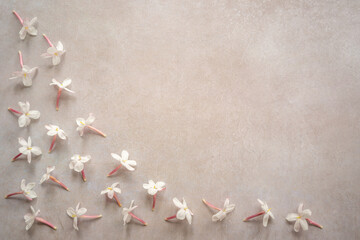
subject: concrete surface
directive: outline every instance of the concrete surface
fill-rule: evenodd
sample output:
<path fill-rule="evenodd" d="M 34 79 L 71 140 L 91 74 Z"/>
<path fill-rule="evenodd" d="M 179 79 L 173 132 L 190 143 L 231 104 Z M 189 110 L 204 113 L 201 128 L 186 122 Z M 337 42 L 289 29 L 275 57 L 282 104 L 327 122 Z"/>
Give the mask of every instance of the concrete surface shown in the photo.
<path fill-rule="evenodd" d="M 18 190 L 22 178 L 38 183 L 47 165 L 57 165 L 54 174 L 72 190 L 68 193 L 50 182 L 35 187 L 39 198 L 31 203 L 18 198 L 0 201 L 0 239 L 333 239 L 360 239 L 359 187 L 360 121 L 359 45 L 360 29 L 359 1 L 283 1 L 208 1 L 66 1 L 42 0 L 37 1 L 0 1 L 0 14 L 1 131 L 0 191 L 2 195 Z M 123 192 L 119 198 L 126 207 L 133 198 L 139 207 L 134 212 L 150 224 L 145 228 L 135 222 L 123 227 L 120 207 L 100 195 L 100 191 L 115 181 L 120 181 Z M 300 201 L 313 211 L 313 219 L 324 225 L 323 231 L 312 226 L 307 232 L 294 233 L 293 226 L 284 220 L 288 212 L 295 212 Z M 16 107 L 18 101 L 30 101 L 32 108 L 41 111 L 41 118 L 23 130 L 18 127 L 16 118 L 6 107 Z M 19 147 L 17 137 L 33 137 L 33 143 L 41 147 L 44 154 L 30 165 L 24 160 L 10 162 Z M 23 51 L 25 64 L 40 67 L 32 88 L 24 88 L 18 80 L 7 80 L 19 67 L 17 50 Z M 48 46 L 41 33 L 46 33 L 54 43 L 61 39 L 67 52 L 61 64 L 55 68 L 39 56 Z M 185 198 L 195 214 L 193 224 L 164 222 L 163 218 L 175 214 L 176 208 L 171 201 L 172 197 Z M 66 214 L 66 209 L 80 201 L 92 213 L 105 215 L 101 220 L 79 222 L 79 233 L 72 228 L 72 221 Z M 110 152 L 120 153 L 123 148 L 139 163 L 135 172 L 120 171 L 109 179 L 105 175 L 117 165 Z M 20 24 L 12 13 L 13 8 L 22 16 L 39 17 L 39 36 L 19 40 Z M 212 213 L 201 201 L 202 197 L 220 207 L 227 196 L 237 209 L 221 223 L 210 222 Z M 81 138 L 76 131 L 75 117 L 86 117 L 91 111 L 98 118 L 93 125 L 108 134 L 107 139 L 90 133 Z M 267 201 L 276 217 L 265 229 L 260 220 L 243 224 L 243 218 L 260 210 L 257 198 Z M 155 212 L 151 212 L 151 200 L 141 186 L 150 178 L 167 182 L 167 190 L 160 194 Z M 26 233 L 23 217 L 32 205 L 41 210 L 41 216 L 58 226 L 57 232 L 37 223 Z M 46 153 L 52 138 L 47 136 L 44 124 L 59 124 L 68 134 L 69 140 L 58 144 L 52 154 Z M 90 154 L 93 159 L 86 165 L 87 183 L 68 168 L 70 158 L 75 153 Z M 53 77 L 61 81 L 67 77 L 73 78 L 74 96 L 65 92 L 61 98 L 59 112 L 55 111 L 56 89 L 48 85 Z"/>

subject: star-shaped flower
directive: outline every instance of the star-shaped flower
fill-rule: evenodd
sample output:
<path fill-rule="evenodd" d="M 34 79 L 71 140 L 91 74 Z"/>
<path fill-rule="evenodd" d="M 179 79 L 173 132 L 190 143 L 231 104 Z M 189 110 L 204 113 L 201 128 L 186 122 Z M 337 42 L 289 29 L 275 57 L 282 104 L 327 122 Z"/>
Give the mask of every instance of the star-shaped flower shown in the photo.
<path fill-rule="evenodd" d="M 132 218 L 134 218 L 139 221 L 145 226 L 148 224 L 143 220 L 138 217 L 131 212 L 138 206 L 133 206 L 134 202 L 134 200 L 132 200 L 130 205 L 129 208 L 124 207 L 122 211 L 124 224 L 125 225 L 130 222 Z"/>
<path fill-rule="evenodd" d="M 37 196 L 35 192 L 35 191 L 31 190 L 35 187 L 35 183 L 34 182 L 26 184 L 26 183 L 25 179 L 22 179 L 21 184 L 21 189 L 22 191 L 9 194 L 5 196 L 5 200 L 6 199 L 14 195 L 21 194 L 22 194 L 30 201 L 34 198 L 38 197 Z"/>
<path fill-rule="evenodd" d="M 44 37 L 48 42 L 50 46 L 47 50 L 47 52 L 42 54 L 41 56 L 44 58 L 52 58 L 52 63 L 54 66 L 59 64 L 61 61 L 61 57 L 65 52 L 63 45 L 59 40 L 57 44 L 56 43 L 56 47 L 52 44 L 45 34 L 43 34 Z"/>
<path fill-rule="evenodd" d="M 173 202 L 175 205 L 175 206 L 179 208 L 176 215 L 166 218 L 165 219 L 166 221 L 171 219 L 176 218 L 180 220 L 184 220 L 186 218 L 189 224 L 193 223 L 192 222 L 192 218 L 193 214 L 191 210 L 188 207 L 186 202 L 184 198 L 183 199 L 183 203 L 180 202 L 177 198 L 173 198 Z"/>
<path fill-rule="evenodd" d="M 226 198 L 223 209 L 221 209 L 209 203 L 204 199 L 203 200 L 204 203 L 208 206 L 216 210 L 218 210 L 218 213 L 214 214 L 212 217 L 212 221 L 216 222 L 217 221 L 222 221 L 226 217 L 228 213 L 232 212 L 235 208 L 235 204 L 229 204 L 229 200 L 230 199 Z"/>
<path fill-rule="evenodd" d="M 132 171 L 136 170 L 132 167 L 137 165 L 135 160 L 128 160 L 129 156 L 129 153 L 125 150 L 123 150 L 121 154 L 121 158 L 118 154 L 114 153 L 111 153 L 111 156 L 115 159 L 119 161 L 120 161 L 120 165 L 119 165 L 112 171 L 107 175 L 110 176 L 116 172 L 122 165 L 130 171 Z"/>
<path fill-rule="evenodd" d="M 106 134 L 105 134 L 99 130 L 92 126 L 90 125 L 95 121 L 95 117 L 91 112 L 86 120 L 83 118 L 77 118 L 76 120 L 77 126 L 78 124 L 77 131 L 78 131 L 80 136 L 83 136 L 84 131 L 86 128 L 95 132 L 104 137 L 106 137 Z"/>
<path fill-rule="evenodd" d="M 70 207 L 67 210 L 68 217 L 69 216 L 74 219 L 73 226 L 76 230 L 79 230 L 78 225 L 77 227 L 78 218 L 84 218 L 93 219 L 100 218 L 103 216 L 101 215 L 84 215 L 87 211 L 87 209 L 85 208 L 80 208 L 80 204 L 79 202 L 74 210 L 72 207 Z"/>
<path fill-rule="evenodd" d="M 306 219 L 310 217 L 311 215 L 312 214 L 310 209 L 307 209 L 303 210 L 303 203 L 301 203 L 298 208 L 298 213 L 291 213 L 287 215 L 286 220 L 290 222 L 294 222 L 295 221 L 294 227 L 294 231 L 299 233 L 300 227 L 305 231 L 309 230 L 308 229 L 308 224 Z"/>
<path fill-rule="evenodd" d="M 22 154 L 27 156 L 27 159 L 28 163 L 31 163 L 31 159 L 32 153 L 35 155 L 41 155 L 42 153 L 40 148 L 36 146 L 33 146 L 31 145 L 32 143 L 30 136 L 29 136 L 27 142 L 24 138 L 20 137 L 19 140 L 20 145 L 22 145 L 23 146 L 19 148 L 19 152 Z"/>
<path fill-rule="evenodd" d="M 16 11 L 13 11 L 14 14 L 18 19 L 22 25 L 22 27 L 19 33 L 19 36 L 21 40 L 24 40 L 27 34 L 35 36 L 37 35 L 37 28 L 36 30 L 37 24 L 37 17 L 35 17 L 30 20 L 29 21 L 26 17 L 24 21 Z"/>
<path fill-rule="evenodd" d="M 111 186 L 106 188 L 105 190 L 101 191 L 101 194 L 107 194 L 108 198 L 113 199 L 114 197 L 117 202 L 120 208 L 121 206 L 121 204 L 116 194 L 116 193 L 120 194 L 121 193 L 121 189 L 117 187 L 119 184 L 119 182 L 116 182 L 111 185 Z"/>
<path fill-rule="evenodd" d="M 20 127 L 28 127 L 26 126 L 30 125 L 31 119 L 38 119 L 40 116 L 40 112 L 36 110 L 30 110 L 30 103 L 28 102 L 24 103 L 22 102 L 18 102 L 19 107 L 20 105 L 21 111 L 18 111 L 11 108 L 8 108 L 8 110 L 12 112 L 20 115 L 18 119 L 19 128 Z"/>
<path fill-rule="evenodd" d="M 75 92 L 67 88 L 67 87 L 71 84 L 72 80 L 68 78 L 67 78 L 61 83 L 56 80 L 57 79 L 52 79 L 52 83 L 50 83 L 50 85 L 54 85 L 58 87 L 58 91 L 56 105 L 56 110 L 60 109 L 59 108 L 59 102 L 60 96 L 62 92 L 62 90 L 65 90 L 71 93 L 75 93 Z"/>
<path fill-rule="evenodd" d="M 166 189 L 165 186 L 165 182 L 160 181 L 156 183 L 152 180 L 149 180 L 148 183 L 144 183 L 143 186 L 143 188 L 147 190 L 148 194 L 152 195 L 153 197 L 153 203 L 152 210 L 154 210 L 155 206 L 157 193 Z"/>
<path fill-rule="evenodd" d="M 53 140 L 52 141 L 49 150 L 49 154 L 52 151 L 57 137 L 58 135 L 60 139 L 65 140 L 66 140 L 66 132 L 65 134 L 64 130 L 60 129 L 60 127 L 56 125 L 48 124 L 50 125 L 45 125 L 45 128 L 48 130 L 47 135 L 49 136 L 53 136 Z"/>
<path fill-rule="evenodd" d="M 47 225 L 55 230 L 57 229 L 56 227 L 47 221 L 42 218 L 38 217 L 39 213 L 40 215 L 40 210 L 35 211 L 33 207 L 31 205 L 30 207 L 32 212 L 31 213 L 27 213 L 24 217 L 25 222 L 26 224 L 26 228 L 24 229 L 28 230 L 30 229 L 35 221 L 35 220 L 42 223 Z"/>
<path fill-rule="evenodd" d="M 71 157 L 71 161 L 69 165 L 69 168 L 72 169 L 77 172 L 81 172 L 82 174 L 83 180 L 86 181 L 86 179 L 84 169 L 84 163 L 88 162 L 91 158 L 91 156 L 90 155 L 82 156 L 78 154 L 76 154 Z"/>

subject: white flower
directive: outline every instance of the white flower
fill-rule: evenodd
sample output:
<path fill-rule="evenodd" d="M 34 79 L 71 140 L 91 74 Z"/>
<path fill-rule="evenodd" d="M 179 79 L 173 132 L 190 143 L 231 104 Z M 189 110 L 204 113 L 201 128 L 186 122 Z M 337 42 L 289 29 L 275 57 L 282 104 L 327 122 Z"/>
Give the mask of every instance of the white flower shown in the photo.
<path fill-rule="evenodd" d="M 40 112 L 36 110 L 30 110 L 30 104 L 29 102 L 23 103 L 24 102 L 20 102 L 18 103 L 21 109 L 22 114 L 18 119 L 19 128 L 20 127 L 25 127 L 29 125 L 31 121 L 31 119 L 38 119 L 40 116 Z"/>
<path fill-rule="evenodd" d="M 132 200 L 130 205 L 129 208 L 124 207 L 122 211 L 124 224 L 125 225 L 131 221 L 132 217 L 132 215 L 130 214 L 134 209 L 138 207 L 139 206 L 133 206 L 134 202 L 134 200 Z"/>
<path fill-rule="evenodd" d="M 32 86 L 32 80 L 36 72 L 37 68 L 38 67 L 30 68 L 29 66 L 25 65 L 24 64 L 21 71 L 17 71 L 12 74 L 14 76 L 9 79 L 15 79 L 21 77 L 22 77 L 22 81 L 24 86 Z"/>
<path fill-rule="evenodd" d="M 83 136 L 84 131 L 85 127 L 90 126 L 95 120 L 94 114 L 90 113 L 88 118 L 86 120 L 83 118 L 77 118 L 76 120 L 77 126 L 78 124 L 77 131 L 78 131 L 80 136 Z"/>
<path fill-rule="evenodd" d="M 84 163 L 88 162 L 91 158 L 91 156 L 90 155 L 82 156 L 78 155 L 80 154 L 76 154 L 71 157 L 71 161 L 69 165 L 69 168 L 72 169 L 77 172 L 81 172 L 84 168 Z"/>
<path fill-rule="evenodd" d="M 73 226 L 76 230 L 79 230 L 77 225 L 78 217 L 80 217 L 80 216 L 85 214 L 87 211 L 87 209 L 85 208 L 80 208 L 79 210 L 80 204 L 81 203 L 78 203 L 75 210 L 71 207 L 70 206 L 67 210 L 67 213 L 70 217 L 74 219 Z"/>
<path fill-rule="evenodd" d="M 31 162 L 31 157 L 32 153 L 36 155 L 38 155 L 42 154 L 41 149 L 39 147 L 35 146 L 31 146 L 31 139 L 29 135 L 27 142 L 24 138 L 20 137 L 19 140 L 18 138 L 20 145 L 22 145 L 23 146 L 19 148 L 19 152 L 25 155 L 27 155 L 27 159 L 30 164 Z"/>
<path fill-rule="evenodd" d="M 123 150 L 121 154 L 121 158 L 118 154 L 112 153 L 111 154 L 112 157 L 117 160 L 120 161 L 121 164 L 129 170 L 132 171 L 136 170 L 132 167 L 137 165 L 135 160 L 128 160 L 129 154 L 126 150 Z"/>
<path fill-rule="evenodd" d="M 45 181 L 49 180 L 50 176 L 51 176 L 50 174 L 53 170 L 54 172 L 55 166 L 49 166 L 48 168 L 47 166 L 47 171 L 42 177 L 40 181 L 40 185 L 41 184 Z"/>
<path fill-rule="evenodd" d="M 29 230 L 32 226 L 37 216 L 39 215 L 40 211 L 40 210 L 35 211 L 33 207 L 31 206 L 30 206 L 32 213 L 27 213 L 24 217 L 24 218 L 26 225 L 26 230 Z"/>
<path fill-rule="evenodd" d="M 22 179 L 21 184 L 21 190 L 22 190 L 24 195 L 29 198 L 32 199 L 37 197 L 37 194 L 32 190 L 35 186 L 36 184 L 34 182 L 30 183 L 29 182 L 26 186 L 26 182 L 25 179 Z"/>
<path fill-rule="evenodd" d="M 226 217 L 227 213 L 229 213 L 233 211 L 235 207 L 235 204 L 229 204 L 229 200 L 228 197 L 225 201 L 223 209 L 222 208 L 219 212 L 212 216 L 212 221 L 216 222 L 217 221 L 221 221 Z"/>
<path fill-rule="evenodd" d="M 143 188 L 148 190 L 148 194 L 153 195 L 155 195 L 158 191 L 162 191 L 164 189 L 165 183 L 161 181 L 160 181 L 156 183 L 152 180 L 147 181 L 150 183 L 145 183 L 143 184 Z"/>
<path fill-rule="evenodd" d="M 30 20 L 26 19 L 23 21 L 23 26 L 20 31 L 19 34 L 21 40 L 24 40 L 27 34 L 29 34 L 35 36 L 37 35 L 36 22 L 37 24 L 37 17 L 35 17 Z"/>
<path fill-rule="evenodd" d="M 192 216 L 193 214 L 191 210 L 188 207 L 184 198 L 183 199 L 183 203 L 180 202 L 177 198 L 173 198 L 173 203 L 176 204 L 174 205 L 180 209 L 177 211 L 176 218 L 180 220 L 184 220 L 186 218 L 189 224 L 191 224 L 192 220 Z"/>
<path fill-rule="evenodd" d="M 64 47 L 63 49 L 63 44 L 59 41 L 56 46 L 52 46 L 47 49 L 47 52 L 42 54 L 41 56 L 44 58 L 52 58 L 52 64 L 54 65 L 58 65 L 61 61 L 61 57 L 65 52 Z"/>
<path fill-rule="evenodd" d="M 108 186 L 105 190 L 101 191 L 101 194 L 106 194 L 107 192 L 107 195 L 111 200 L 114 196 L 114 192 L 121 194 L 119 193 L 121 193 L 121 189 L 116 187 L 118 184 L 119 186 L 119 182 L 115 182 L 117 183 L 113 183 L 109 188 Z"/>
<path fill-rule="evenodd" d="M 55 85 L 61 89 L 63 89 L 69 92 L 74 93 L 75 93 L 75 92 L 67 88 L 70 84 L 71 84 L 72 80 L 68 78 L 67 78 L 61 83 L 56 80 L 57 79 L 52 79 L 52 83 L 49 84 L 51 85 Z"/>
<path fill-rule="evenodd" d="M 271 211 L 270 212 L 271 208 L 268 208 L 268 207 L 267 203 L 262 201 L 259 199 L 256 200 L 261 204 L 262 211 L 263 210 L 265 213 L 263 219 L 263 226 L 266 227 L 268 223 L 269 217 L 271 217 L 272 219 L 276 219 L 275 218 Z"/>
<path fill-rule="evenodd" d="M 58 135 L 61 139 L 65 140 L 66 138 L 66 136 L 65 132 L 56 125 L 48 124 L 50 125 L 45 125 L 45 128 L 48 130 L 47 135 L 49 136 L 53 136 Z"/>
<path fill-rule="evenodd" d="M 287 215 L 286 220 L 290 222 L 291 222 L 295 221 L 294 230 L 295 232 L 299 232 L 301 226 L 304 231 L 308 230 L 308 224 L 306 218 L 308 218 L 312 215 L 311 210 L 307 209 L 303 210 L 303 203 L 301 203 L 298 208 L 298 213 L 291 213 Z"/>

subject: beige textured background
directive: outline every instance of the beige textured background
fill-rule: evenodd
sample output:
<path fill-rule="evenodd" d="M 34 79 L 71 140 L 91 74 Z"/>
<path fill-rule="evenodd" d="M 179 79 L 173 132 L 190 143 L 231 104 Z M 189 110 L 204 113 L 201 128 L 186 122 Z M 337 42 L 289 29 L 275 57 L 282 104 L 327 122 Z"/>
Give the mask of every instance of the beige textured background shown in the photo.
<path fill-rule="evenodd" d="M 23 215 L 29 211 L 30 203 L 22 199 L 0 200 L 0 239 L 247 239 L 360 239 L 359 187 L 360 121 L 359 45 L 360 29 L 359 1 L 301 1 L 295 0 L 193 1 L 67 1 L 39 0 L 35 1 L 0 1 L 0 65 L 1 83 L 0 116 L 1 130 L 0 193 L 4 195 L 18 190 L 22 178 L 38 182 L 47 165 L 57 165 L 54 174 L 72 190 L 67 192 L 49 182 L 35 187 L 39 198 L 31 203 L 41 210 L 41 216 L 58 226 L 57 232 L 37 223 L 26 233 Z M 144 228 L 135 222 L 123 227 L 121 209 L 113 202 L 100 195 L 101 190 L 115 181 L 120 181 L 123 192 L 119 198 L 126 206 L 133 198 L 140 207 L 134 212 L 150 224 Z M 311 226 L 308 232 L 294 233 L 293 227 L 284 220 L 288 212 L 295 212 L 300 201 L 313 211 L 313 219 L 324 225 L 323 231 Z M 25 161 L 10 162 L 18 148 L 17 138 L 29 136 L 45 153 L 30 165 Z M 41 118 L 23 130 L 18 127 L 16 117 L 7 111 L 8 106 L 16 107 L 18 101 L 30 101 L 32 109 L 41 110 Z M 19 67 L 17 50 L 23 51 L 25 64 L 41 67 L 31 88 L 24 88 L 18 80 L 7 80 Z M 171 199 L 184 197 L 195 214 L 193 225 L 189 226 L 186 222 L 167 223 L 162 220 L 176 211 Z M 45 32 L 53 42 L 61 39 L 67 52 L 60 66 L 55 67 L 39 56 L 49 47 L 40 34 Z M 80 221 L 78 233 L 72 227 L 72 221 L 64 211 L 70 206 L 75 206 L 79 200 L 90 213 L 102 213 L 104 218 L 94 221 Z M 202 196 L 220 207 L 227 196 L 238 207 L 221 223 L 211 223 L 212 212 L 201 203 Z M 40 35 L 21 41 L 18 36 L 21 26 L 11 12 L 15 8 L 21 16 L 38 17 Z M 110 152 L 119 153 L 125 148 L 139 164 L 135 172 L 120 171 L 110 179 L 105 175 L 117 165 Z M 91 112 L 97 117 L 94 125 L 108 134 L 107 139 L 87 133 L 82 139 L 76 132 L 75 117 L 86 116 Z M 243 223 L 243 218 L 260 210 L 256 198 L 267 201 L 276 217 L 265 230 L 259 221 Z M 148 178 L 167 182 L 167 190 L 159 195 L 156 211 L 151 213 L 151 200 L 141 186 Z M 47 136 L 44 125 L 49 123 L 59 124 L 69 135 L 68 141 L 59 143 L 52 154 L 46 153 L 52 138 Z M 86 165 L 87 183 L 68 168 L 69 158 L 76 153 L 90 154 L 93 159 Z M 56 89 L 48 85 L 53 77 L 61 81 L 67 77 L 72 78 L 75 95 L 64 93 L 60 102 L 60 112 L 55 111 Z"/>

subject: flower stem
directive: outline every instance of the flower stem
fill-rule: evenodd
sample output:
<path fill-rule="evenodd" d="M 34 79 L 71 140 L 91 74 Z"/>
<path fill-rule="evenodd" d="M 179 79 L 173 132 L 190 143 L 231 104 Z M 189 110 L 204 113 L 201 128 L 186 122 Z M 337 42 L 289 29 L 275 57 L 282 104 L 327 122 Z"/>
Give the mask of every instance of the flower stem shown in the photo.
<path fill-rule="evenodd" d="M 59 109 L 59 101 L 62 90 L 62 88 L 59 88 L 58 91 L 56 105 L 56 111 L 60 110 Z"/>
<path fill-rule="evenodd" d="M 13 9 L 13 14 L 17 17 L 21 24 L 23 25 L 23 20 L 18 13 L 14 10 Z"/>
<path fill-rule="evenodd" d="M 84 182 L 86 182 L 86 178 L 85 174 L 84 169 L 81 171 L 82 177 Z"/>
<path fill-rule="evenodd" d="M 117 193 L 114 193 L 114 197 L 116 201 L 119 206 L 119 207 L 123 207 L 122 206 L 116 194 Z"/>
<path fill-rule="evenodd" d="M 19 153 L 19 154 L 15 156 L 12 160 L 13 161 L 14 161 L 23 154 L 21 153 Z"/>
<path fill-rule="evenodd" d="M 21 67 L 22 69 L 23 67 L 23 59 L 21 51 L 18 52 L 19 56 L 19 59 Z"/>
<path fill-rule="evenodd" d="M 53 138 L 52 143 L 51 141 L 51 145 L 48 152 L 50 153 L 53 149 L 57 136 L 58 135 L 54 135 Z"/>
<path fill-rule="evenodd" d="M 121 164 L 119 165 L 107 175 L 108 177 L 112 175 L 117 171 L 119 170 L 119 169 L 122 165 Z"/>
<path fill-rule="evenodd" d="M 51 48 L 52 47 L 54 46 L 51 42 L 49 38 L 44 34 L 43 35 L 43 36 L 47 41 Z"/>
<path fill-rule="evenodd" d="M 57 179 L 55 177 L 51 176 L 50 175 L 50 179 L 55 182 L 62 186 L 62 187 L 68 191 L 70 191 L 68 187 L 67 187 Z"/>
<path fill-rule="evenodd" d="M 23 194 L 23 191 L 19 192 L 17 192 L 6 195 L 5 198 L 6 199 L 14 195 Z"/>
<path fill-rule="evenodd" d="M 134 218 L 140 222 L 145 226 L 148 224 L 143 220 L 134 215 L 132 212 L 129 212 L 129 216 L 130 215 Z"/>
<path fill-rule="evenodd" d="M 204 199 L 201 200 L 205 203 L 203 204 L 205 204 L 211 208 L 212 208 L 216 210 L 221 211 L 221 209 L 209 203 Z"/>
<path fill-rule="evenodd" d="M 154 194 L 153 196 L 153 200 L 152 211 L 154 211 L 156 202 L 156 195 L 158 194 Z"/>
<path fill-rule="evenodd" d="M 47 221 L 42 218 L 38 217 L 34 218 L 39 222 L 43 223 L 43 224 L 47 225 L 55 230 L 58 228 L 56 227 Z"/>
<path fill-rule="evenodd" d="M 93 219 L 101 218 L 103 216 L 101 215 L 83 215 L 78 217 L 81 217 L 79 218 Z"/>
<path fill-rule="evenodd" d="M 306 219 L 310 225 L 316 226 L 317 227 L 321 229 L 323 229 L 323 226 L 313 221 L 308 218 L 306 218 Z"/>
<path fill-rule="evenodd" d="M 104 137 L 106 137 L 106 134 L 105 134 L 99 130 L 93 127 L 93 126 L 88 125 L 85 127 L 87 127 L 91 130 L 95 132 Z"/>
<path fill-rule="evenodd" d="M 243 220 L 244 222 L 249 220 L 255 217 L 265 214 L 265 211 L 261 211 L 263 212 L 260 212 L 256 214 L 252 215 L 248 217 Z"/>
<path fill-rule="evenodd" d="M 165 222 L 166 221 L 176 218 L 176 215 L 175 215 L 165 218 Z"/>
<path fill-rule="evenodd" d="M 18 114 L 22 114 L 22 113 L 12 108 L 8 108 L 8 110 L 14 113 Z"/>

